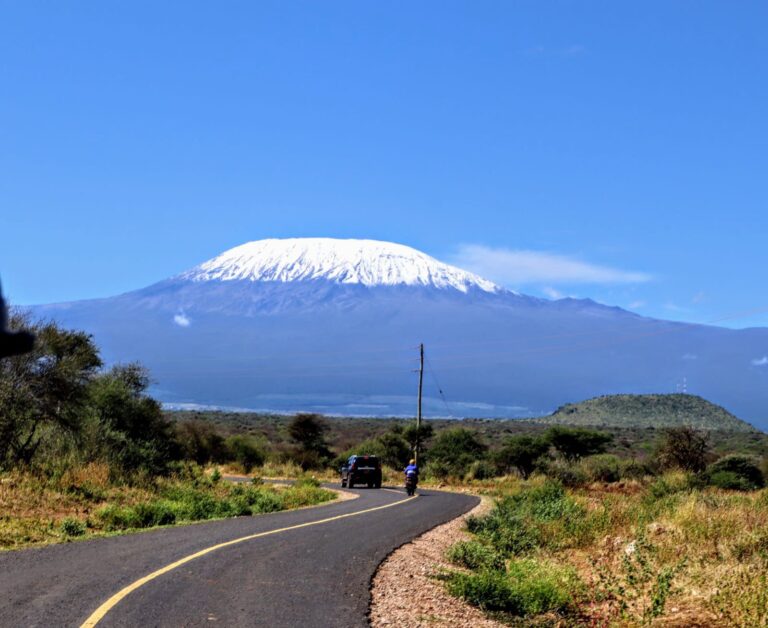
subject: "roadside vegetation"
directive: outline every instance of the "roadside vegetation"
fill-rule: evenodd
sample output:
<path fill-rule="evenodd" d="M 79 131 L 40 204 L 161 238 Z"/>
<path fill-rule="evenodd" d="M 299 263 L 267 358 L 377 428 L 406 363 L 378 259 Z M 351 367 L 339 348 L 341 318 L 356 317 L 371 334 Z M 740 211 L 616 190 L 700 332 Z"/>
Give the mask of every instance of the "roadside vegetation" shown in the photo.
<path fill-rule="evenodd" d="M 568 447 L 540 449 L 535 441 L 507 443 L 504 459 L 513 466 L 522 465 L 511 475 L 463 482 L 496 499 L 490 514 L 467 521 L 473 539 L 452 546 L 447 557 L 457 568 L 441 575 L 450 593 L 509 623 L 525 625 L 712 625 L 757 626 L 768 623 L 768 584 L 765 576 L 768 563 L 768 496 L 761 461 L 749 456 L 733 454 L 714 460 L 706 435 L 689 427 L 670 428 L 653 458 L 641 464 L 598 452 L 607 444 L 589 436 L 586 430 L 562 428 L 573 437 Z M 573 443 L 580 443 L 581 453 L 573 451 Z M 529 461 L 541 451 L 535 463 Z"/>
<path fill-rule="evenodd" d="M 98 349 L 87 334 L 62 329 L 52 323 L 33 323 L 16 314 L 10 327 L 31 329 L 38 338 L 33 353 L 0 360 L 0 550 L 100 534 L 216 518 L 258 514 L 322 503 L 334 498 L 334 493 L 321 488 L 317 479 L 302 473 L 291 473 L 298 480 L 290 486 L 265 485 L 258 477 L 236 484 L 223 480 L 220 468 L 245 475 L 266 463 L 265 442 L 249 434 L 221 435 L 203 425 L 174 423 L 164 414 L 159 403 L 148 395 L 149 375 L 139 364 L 129 364 L 103 369 Z M 321 440 L 306 441 L 306 421 L 297 420 L 294 432 L 297 452 L 308 450 L 311 454 Z M 331 455 L 323 450 L 307 469 Z"/>

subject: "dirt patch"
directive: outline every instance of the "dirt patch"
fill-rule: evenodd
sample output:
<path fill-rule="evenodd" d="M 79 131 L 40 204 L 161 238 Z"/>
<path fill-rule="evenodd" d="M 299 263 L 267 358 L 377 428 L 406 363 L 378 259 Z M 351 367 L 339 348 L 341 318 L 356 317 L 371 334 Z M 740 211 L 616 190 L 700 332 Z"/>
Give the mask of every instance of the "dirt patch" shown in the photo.
<path fill-rule="evenodd" d="M 430 531 L 398 549 L 382 563 L 373 578 L 371 593 L 370 623 L 374 628 L 395 626 L 399 628 L 408 628 L 442 626 L 460 628 L 471 626 L 479 628 L 498 628 L 504 625 L 489 619 L 480 611 L 449 595 L 441 582 L 433 577 L 442 571 L 452 567 L 445 557 L 446 550 L 456 542 L 468 539 L 470 535 L 464 530 L 467 516 L 485 514 L 493 506 L 490 499 L 484 497 L 482 503 L 465 515 Z"/>

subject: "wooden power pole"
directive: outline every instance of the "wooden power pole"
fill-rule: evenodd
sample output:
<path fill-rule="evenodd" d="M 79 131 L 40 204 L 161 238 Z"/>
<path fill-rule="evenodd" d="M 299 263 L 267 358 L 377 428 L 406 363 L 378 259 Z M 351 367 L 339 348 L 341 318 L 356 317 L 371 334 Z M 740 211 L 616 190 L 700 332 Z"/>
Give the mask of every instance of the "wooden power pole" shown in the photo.
<path fill-rule="evenodd" d="M 421 431 L 420 433 L 422 418 L 422 401 L 423 383 L 424 361 L 424 345 L 422 342 L 419 346 L 420 354 L 419 378 L 416 426 L 417 430 L 416 437 L 416 444 L 414 454 L 414 458 L 417 465 L 419 456 Z"/>

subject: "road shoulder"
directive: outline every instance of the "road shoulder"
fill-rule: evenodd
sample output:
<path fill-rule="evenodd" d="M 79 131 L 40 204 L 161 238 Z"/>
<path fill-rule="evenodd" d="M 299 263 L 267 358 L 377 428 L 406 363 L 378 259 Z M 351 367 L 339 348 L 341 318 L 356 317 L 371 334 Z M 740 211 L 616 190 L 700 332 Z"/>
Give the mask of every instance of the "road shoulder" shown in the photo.
<path fill-rule="evenodd" d="M 503 625 L 489 619 L 480 611 L 449 595 L 441 582 L 433 577 L 444 569 L 453 568 L 445 558 L 446 551 L 453 543 L 470 538 L 464 527 L 468 516 L 484 514 L 492 507 L 491 500 L 484 497 L 479 505 L 469 512 L 443 525 L 437 527 L 395 550 L 379 567 L 372 580 L 371 594 L 370 623 L 373 628 L 396 626 L 400 628 L 418 628 L 440 626 L 462 628 L 469 625 L 481 628 L 498 628 Z"/>

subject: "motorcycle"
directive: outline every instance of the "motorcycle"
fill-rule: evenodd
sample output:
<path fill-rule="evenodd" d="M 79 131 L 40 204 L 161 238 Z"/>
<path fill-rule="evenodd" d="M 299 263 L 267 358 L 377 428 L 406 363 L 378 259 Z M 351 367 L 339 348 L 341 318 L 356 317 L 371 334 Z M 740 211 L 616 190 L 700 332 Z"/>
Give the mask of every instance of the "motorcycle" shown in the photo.
<path fill-rule="evenodd" d="M 408 496 L 414 496 L 417 484 L 417 478 L 415 474 L 407 474 L 405 480 L 405 485 L 406 491 Z"/>

